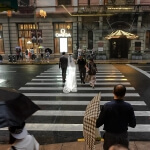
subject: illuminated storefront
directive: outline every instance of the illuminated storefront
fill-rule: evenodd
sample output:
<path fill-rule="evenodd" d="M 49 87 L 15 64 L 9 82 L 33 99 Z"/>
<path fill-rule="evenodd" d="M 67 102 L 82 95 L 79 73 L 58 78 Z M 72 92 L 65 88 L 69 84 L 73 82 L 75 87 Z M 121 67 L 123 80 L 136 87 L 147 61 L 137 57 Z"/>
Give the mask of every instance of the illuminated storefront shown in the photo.
<path fill-rule="evenodd" d="M 35 29 L 36 29 L 35 26 L 35 24 L 29 24 L 25 23 L 27 24 L 18 24 L 18 41 L 19 39 L 18 43 L 19 41 L 19 45 L 22 49 L 22 52 L 25 52 L 25 50 L 31 48 L 29 47 L 33 47 L 33 49 L 35 45 L 36 44 L 32 43 L 30 45 L 26 42 L 33 40 L 30 38 L 32 38 L 31 31 Z"/>
<path fill-rule="evenodd" d="M 59 54 L 63 52 L 70 53 L 72 53 L 73 49 L 72 51 L 72 23 L 55 23 L 53 24 L 54 30 L 54 52 L 55 54 Z"/>

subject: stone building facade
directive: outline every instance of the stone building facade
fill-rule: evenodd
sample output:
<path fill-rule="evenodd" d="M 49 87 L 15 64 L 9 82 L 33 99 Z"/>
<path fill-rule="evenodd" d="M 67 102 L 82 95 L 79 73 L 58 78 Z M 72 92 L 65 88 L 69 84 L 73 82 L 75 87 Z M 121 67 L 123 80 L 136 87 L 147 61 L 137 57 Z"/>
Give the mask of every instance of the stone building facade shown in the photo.
<path fill-rule="evenodd" d="M 12 12 L 11 17 L 7 16 L 7 12 L 0 12 L 0 54 L 4 56 L 7 60 L 9 54 L 16 54 L 16 47 L 20 46 L 23 53 L 24 53 L 26 49 L 33 47 L 37 56 L 41 51 L 38 46 L 44 46 L 45 48 L 49 48 L 53 50 L 52 57 L 58 57 L 62 51 L 66 51 L 68 53 L 74 53 L 77 57 L 77 50 L 82 49 L 88 56 L 92 50 L 95 54 L 95 59 L 149 59 L 150 43 L 150 21 L 149 17 L 150 13 L 150 2 L 147 0 L 117 0 L 113 1 L 109 0 L 70 0 L 66 1 L 62 0 L 43 0 L 45 1 L 37 0 L 18 0 L 19 10 L 16 12 Z M 121 30 L 132 33 L 138 36 L 138 39 L 129 40 L 123 37 L 118 39 L 114 38 L 108 41 L 105 37 L 109 34 L 117 30 Z M 44 10 L 48 16 L 43 17 L 39 10 Z M 34 38 L 32 32 L 35 32 L 36 41 L 31 40 Z M 32 42 L 31 44 L 27 44 L 28 40 Z M 36 33 L 40 31 L 40 34 Z"/>

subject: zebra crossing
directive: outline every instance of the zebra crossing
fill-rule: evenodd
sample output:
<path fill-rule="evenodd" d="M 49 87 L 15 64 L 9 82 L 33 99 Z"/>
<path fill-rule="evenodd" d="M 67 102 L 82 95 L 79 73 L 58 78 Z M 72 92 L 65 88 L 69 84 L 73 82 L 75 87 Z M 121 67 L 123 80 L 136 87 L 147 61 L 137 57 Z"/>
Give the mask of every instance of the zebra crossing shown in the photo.
<path fill-rule="evenodd" d="M 68 132 L 72 133 L 73 132 L 78 132 L 82 133 L 83 129 L 83 120 L 84 114 L 86 107 L 92 98 L 99 92 L 101 92 L 102 99 L 101 100 L 100 105 L 104 105 L 107 102 L 112 99 L 113 95 L 112 90 L 113 92 L 113 86 L 120 83 L 125 85 L 127 89 L 125 100 L 129 102 L 133 106 L 137 120 L 137 124 L 136 128 L 129 128 L 129 134 L 139 133 L 144 132 L 150 132 L 150 124 L 146 124 L 142 123 L 142 117 L 150 117 L 150 112 L 146 105 L 144 101 L 141 101 L 140 96 L 136 91 L 136 90 L 120 71 L 116 69 L 113 65 L 109 64 L 97 64 L 98 72 L 96 76 L 97 80 L 96 84 L 94 89 L 90 87 L 88 83 L 84 84 L 81 84 L 80 81 L 78 69 L 77 70 L 77 85 L 78 89 L 77 93 L 63 93 L 63 88 L 64 84 L 61 78 L 61 72 L 58 68 L 58 66 L 54 66 L 36 76 L 30 81 L 26 83 L 24 87 L 20 87 L 19 89 L 22 93 L 31 98 L 32 101 L 41 107 L 41 109 L 32 115 L 27 121 L 26 127 L 30 131 L 39 131 L 44 133 L 49 132 L 64 132 L 61 134 Z M 103 127 L 100 127 L 100 131 L 103 132 Z M 81 134 L 79 134 L 78 138 L 81 138 Z M 135 139 L 139 138 L 131 136 Z M 3 128 L 2 130 L 7 130 Z"/>

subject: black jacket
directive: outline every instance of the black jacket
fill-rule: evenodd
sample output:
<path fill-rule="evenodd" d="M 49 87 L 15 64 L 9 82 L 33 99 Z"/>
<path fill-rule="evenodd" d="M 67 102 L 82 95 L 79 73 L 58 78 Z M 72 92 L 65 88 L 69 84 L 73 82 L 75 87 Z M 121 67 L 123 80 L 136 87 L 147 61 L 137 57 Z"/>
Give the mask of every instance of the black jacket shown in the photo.
<path fill-rule="evenodd" d="M 104 123 L 104 128 L 102 128 L 108 132 L 113 133 L 122 133 L 127 131 L 129 126 L 134 128 L 136 125 L 136 121 L 134 111 L 132 107 L 129 103 L 125 102 L 122 100 L 112 100 L 112 101 L 105 104 L 102 108 L 98 120 L 97 118 L 96 127 L 99 127 L 103 125 Z"/>
<path fill-rule="evenodd" d="M 63 68 L 67 68 L 68 64 L 68 58 L 63 55 L 63 56 L 60 57 L 59 65 L 59 69 L 60 67 Z"/>

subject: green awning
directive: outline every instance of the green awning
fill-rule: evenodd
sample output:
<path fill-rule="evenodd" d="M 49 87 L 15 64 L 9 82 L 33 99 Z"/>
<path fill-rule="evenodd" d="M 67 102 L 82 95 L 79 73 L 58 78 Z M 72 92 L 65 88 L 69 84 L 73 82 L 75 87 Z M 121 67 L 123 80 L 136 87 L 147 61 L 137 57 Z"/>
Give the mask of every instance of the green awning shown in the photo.
<path fill-rule="evenodd" d="M 17 11 L 18 9 L 18 1 L 16 0 L 0 0 L 0 12 L 4 11 L 11 10 Z"/>

